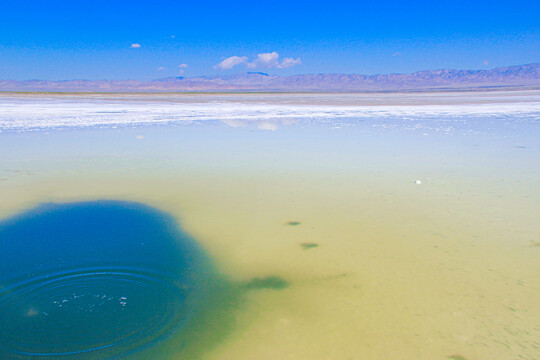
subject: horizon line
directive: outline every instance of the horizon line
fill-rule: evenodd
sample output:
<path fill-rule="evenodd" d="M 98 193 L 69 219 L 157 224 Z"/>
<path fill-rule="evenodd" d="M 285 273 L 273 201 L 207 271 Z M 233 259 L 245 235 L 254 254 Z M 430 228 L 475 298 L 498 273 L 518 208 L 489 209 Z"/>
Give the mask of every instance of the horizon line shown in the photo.
<path fill-rule="evenodd" d="M 204 75 L 184 76 L 180 75 L 176 76 L 167 76 L 150 80 L 124 79 L 102 79 L 92 80 L 83 78 L 63 79 L 57 80 L 41 79 L 37 78 L 21 80 L 9 79 L 0 79 L 0 81 L 14 81 L 18 82 L 33 81 L 67 82 L 72 81 L 125 81 L 148 82 L 153 82 L 165 79 L 176 79 L 181 80 L 185 79 L 210 78 L 215 78 L 245 74 L 278 77 L 289 77 L 311 75 L 354 75 L 371 76 L 404 75 L 411 75 L 424 72 L 443 71 L 443 70 L 454 71 L 470 71 L 474 72 L 491 71 L 504 68 L 521 67 L 535 65 L 540 65 L 540 62 L 531 62 L 533 63 L 520 64 L 503 66 L 499 66 L 487 69 L 479 69 L 475 70 L 471 69 L 446 68 L 424 69 L 406 73 L 391 72 L 385 73 L 372 73 L 374 74 L 356 73 L 330 72 L 310 73 L 301 73 L 289 75 L 284 75 L 272 74 L 261 71 L 250 71 L 227 73 L 212 75 L 202 74 Z"/>

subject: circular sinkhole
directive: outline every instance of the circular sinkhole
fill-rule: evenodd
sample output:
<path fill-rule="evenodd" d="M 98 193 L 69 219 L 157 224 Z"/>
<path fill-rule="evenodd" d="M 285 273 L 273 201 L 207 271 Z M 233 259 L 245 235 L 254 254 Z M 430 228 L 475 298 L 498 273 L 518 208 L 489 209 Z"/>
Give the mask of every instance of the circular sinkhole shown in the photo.
<path fill-rule="evenodd" d="M 206 290 L 205 286 L 214 275 L 207 259 L 192 238 L 182 231 L 171 216 L 143 204 L 117 201 L 97 201 L 65 204 L 46 204 L 0 222 L 0 344 L 0 359 L 21 359 L 39 357 L 51 357 L 81 359 L 95 359 L 121 357 L 131 352 L 148 347 L 186 327 L 198 311 Z"/>

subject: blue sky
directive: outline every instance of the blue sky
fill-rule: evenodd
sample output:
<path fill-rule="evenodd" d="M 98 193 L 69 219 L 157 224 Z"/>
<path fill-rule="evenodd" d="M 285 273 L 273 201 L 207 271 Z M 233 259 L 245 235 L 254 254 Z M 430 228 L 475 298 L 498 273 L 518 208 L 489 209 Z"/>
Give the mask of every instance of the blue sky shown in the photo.
<path fill-rule="evenodd" d="M 169 76 L 190 76 L 262 71 L 274 74 L 323 73 L 361 73 L 366 74 L 400 72 L 404 73 L 436 68 L 481 69 L 540 61 L 540 1 L 436 1 L 280 1 L 114 1 L 69 1 L 51 0 L 47 1 L 1 0 L 0 5 L 0 79 L 129 79 L 148 80 Z"/>

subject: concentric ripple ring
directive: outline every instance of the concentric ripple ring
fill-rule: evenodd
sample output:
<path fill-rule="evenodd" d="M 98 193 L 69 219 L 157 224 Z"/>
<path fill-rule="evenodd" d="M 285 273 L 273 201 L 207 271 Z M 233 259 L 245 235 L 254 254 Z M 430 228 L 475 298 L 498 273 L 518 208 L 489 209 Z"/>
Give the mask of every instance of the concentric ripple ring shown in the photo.
<path fill-rule="evenodd" d="M 4 322 L 0 332 L 5 346 L 15 353 L 38 356 L 75 354 L 97 350 L 118 345 L 147 344 L 168 334 L 181 324 L 183 314 L 178 305 L 186 295 L 185 291 L 175 286 L 170 279 L 158 274 L 131 271 L 93 270 L 49 276 L 22 283 L 3 291 L 0 295 L 0 308 Z M 99 336 L 96 341 L 91 329 L 107 329 L 106 333 Z M 134 321 L 146 323 L 145 329 L 139 329 Z M 140 301 L 142 292 L 145 300 L 152 299 L 151 305 Z M 143 307 L 151 306 L 156 310 L 150 313 L 146 309 L 141 311 Z M 69 344 L 65 343 L 66 333 L 70 334 Z M 28 318 L 24 322 L 19 321 L 21 316 Z M 133 312 L 137 312 L 137 317 L 133 317 Z M 145 314 L 151 318 L 141 318 Z"/>

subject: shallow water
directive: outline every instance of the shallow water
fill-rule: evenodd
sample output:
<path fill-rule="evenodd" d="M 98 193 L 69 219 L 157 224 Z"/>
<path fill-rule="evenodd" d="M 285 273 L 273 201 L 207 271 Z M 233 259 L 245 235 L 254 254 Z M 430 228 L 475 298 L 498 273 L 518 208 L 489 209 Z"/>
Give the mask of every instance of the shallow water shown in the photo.
<path fill-rule="evenodd" d="M 121 116 L 93 113 L 112 106 L 110 99 L 52 97 L 43 102 L 37 97 L 24 97 L 34 104 L 29 109 L 18 101 L 3 97 L 2 104 L 12 104 L 0 122 L 0 215 L 4 220 L 47 202 L 60 204 L 99 200 L 118 200 L 145 204 L 172 216 L 212 263 L 212 295 L 201 306 L 200 316 L 187 327 L 141 353 L 130 353 L 129 358 L 151 356 L 167 359 L 393 359 L 398 358 L 431 359 L 461 358 L 534 359 L 540 358 L 539 261 L 540 227 L 536 218 L 540 210 L 540 103 L 537 91 L 523 94 L 442 95 L 438 94 L 365 98 L 347 96 L 255 98 L 247 95 L 235 95 L 234 99 L 208 98 L 187 101 L 181 96 L 158 99 L 112 99 Z M 67 100 L 81 113 L 76 127 L 69 125 L 70 114 L 59 112 Z M 220 118 L 219 105 L 228 102 L 226 115 Z M 182 103 L 197 103 L 186 110 Z M 257 115 L 271 111 L 259 121 Z"/>

